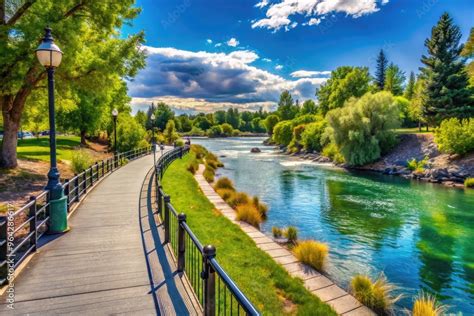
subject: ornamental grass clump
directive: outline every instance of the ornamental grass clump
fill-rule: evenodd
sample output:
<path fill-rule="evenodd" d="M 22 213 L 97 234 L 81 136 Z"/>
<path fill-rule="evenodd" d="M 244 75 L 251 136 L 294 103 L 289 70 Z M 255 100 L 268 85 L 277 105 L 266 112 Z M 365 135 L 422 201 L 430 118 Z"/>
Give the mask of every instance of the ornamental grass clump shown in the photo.
<path fill-rule="evenodd" d="M 467 188 L 474 188 L 474 178 L 467 178 L 464 182 L 464 186 Z"/>
<path fill-rule="evenodd" d="M 383 273 L 374 281 L 369 277 L 365 275 L 356 275 L 351 281 L 351 289 L 356 299 L 358 299 L 361 303 L 374 310 L 378 314 L 384 315 L 389 314 L 392 310 L 394 303 L 402 297 L 400 296 L 393 297 L 392 293 L 396 287 L 389 283 Z"/>
<path fill-rule="evenodd" d="M 79 173 L 86 169 L 92 164 L 93 160 L 91 155 L 86 151 L 81 149 L 82 150 L 73 151 L 72 156 L 71 166 L 74 173 Z"/>
<path fill-rule="evenodd" d="M 225 201 L 227 202 L 229 198 L 233 196 L 235 193 L 235 191 L 230 189 L 217 189 L 216 191 L 219 196 Z"/>
<path fill-rule="evenodd" d="M 301 241 L 297 243 L 297 244 L 293 249 L 295 256 L 302 262 L 320 271 L 323 270 L 324 265 L 326 261 L 328 254 L 328 247 L 326 244 L 322 243 L 312 240 L 304 240 L 306 241 Z"/>
<path fill-rule="evenodd" d="M 226 177 L 221 177 L 223 178 L 219 178 L 214 186 L 214 189 L 217 190 L 222 189 L 226 189 L 235 191 L 235 188 L 233 183 L 230 179 Z"/>
<path fill-rule="evenodd" d="M 230 206 L 235 209 L 240 205 L 245 204 L 249 204 L 250 200 L 250 198 L 246 193 L 242 192 L 236 192 L 226 201 L 229 205 Z"/>
<path fill-rule="evenodd" d="M 259 198 L 256 196 L 254 196 L 252 201 L 254 206 L 255 206 L 260 213 L 263 219 L 265 219 L 267 218 L 268 206 L 265 204 L 260 202 Z"/>
<path fill-rule="evenodd" d="M 190 149 L 195 155 L 197 160 L 203 159 L 206 155 L 208 152 L 205 147 L 201 146 L 202 145 L 197 145 L 193 144 Z"/>
<path fill-rule="evenodd" d="M 206 164 L 206 167 L 203 173 L 203 175 L 207 182 L 212 183 L 214 180 L 215 174 L 215 170 L 211 168 L 209 168 Z"/>
<path fill-rule="evenodd" d="M 289 226 L 286 230 L 285 232 L 285 236 L 287 239 L 288 243 L 292 244 L 296 244 L 298 237 L 298 232 L 297 228 L 293 226 Z"/>
<path fill-rule="evenodd" d="M 273 226 L 272 229 L 272 233 L 274 238 L 281 238 L 283 235 L 283 229 L 279 227 L 275 226 Z"/>
<path fill-rule="evenodd" d="M 253 204 L 245 203 L 247 204 L 242 204 L 237 206 L 236 210 L 237 214 L 236 219 L 242 221 L 243 221 L 259 229 L 261 222 L 262 224 L 263 220 L 259 210 Z"/>
<path fill-rule="evenodd" d="M 199 163 L 197 159 L 192 159 L 189 164 L 187 168 L 187 170 L 193 174 L 195 174 L 199 167 Z"/>
<path fill-rule="evenodd" d="M 415 299 L 412 312 L 412 316 L 440 316 L 444 314 L 447 309 L 445 305 L 442 305 L 432 296 L 423 292 L 421 292 Z"/>

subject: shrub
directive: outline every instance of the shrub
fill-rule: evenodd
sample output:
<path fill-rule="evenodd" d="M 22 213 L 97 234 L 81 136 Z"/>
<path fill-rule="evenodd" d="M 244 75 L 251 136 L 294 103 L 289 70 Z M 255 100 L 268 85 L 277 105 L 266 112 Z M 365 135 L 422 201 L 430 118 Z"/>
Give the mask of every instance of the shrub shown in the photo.
<path fill-rule="evenodd" d="M 305 150 L 311 151 L 315 151 L 320 152 L 322 148 L 321 139 L 327 124 L 328 123 L 324 120 L 308 124 L 305 129 L 301 136 L 301 143 Z"/>
<path fill-rule="evenodd" d="M 227 189 L 235 191 L 234 185 L 232 181 L 229 178 L 225 177 L 221 177 L 223 178 L 219 178 L 214 186 L 215 191 L 216 190 L 221 189 Z"/>
<path fill-rule="evenodd" d="M 217 189 L 216 191 L 219 196 L 224 200 L 227 202 L 230 198 L 231 197 L 235 194 L 235 191 L 230 189 Z"/>
<path fill-rule="evenodd" d="M 215 171 L 207 166 L 203 173 L 203 175 L 207 182 L 212 183 L 214 180 L 215 175 Z"/>
<path fill-rule="evenodd" d="M 226 123 L 225 123 L 221 125 L 222 131 L 224 136 L 232 136 L 234 128 L 233 130 L 233 128 L 230 124 Z"/>
<path fill-rule="evenodd" d="M 176 126 L 174 120 L 168 120 L 168 122 L 166 124 L 165 130 L 163 131 L 163 135 L 165 142 L 166 143 L 170 145 L 174 143 L 179 137 L 179 136 L 176 130 Z"/>
<path fill-rule="evenodd" d="M 86 151 L 81 149 L 82 150 L 79 150 L 73 151 L 72 156 L 71 166 L 74 173 L 79 173 L 86 169 L 92 164 L 93 160 L 91 155 Z"/>
<path fill-rule="evenodd" d="M 442 121 L 439 128 L 435 129 L 435 141 L 438 145 L 440 151 L 452 154 L 457 154 L 462 155 L 474 151 L 474 119 L 465 119 L 461 121 L 456 118 L 450 118 Z"/>
<path fill-rule="evenodd" d="M 227 202 L 231 207 L 235 209 L 238 206 L 244 204 L 249 204 L 250 200 L 249 196 L 245 193 L 241 192 L 235 192 L 227 201 Z"/>
<path fill-rule="evenodd" d="M 374 283 L 367 275 L 356 275 L 351 281 L 351 288 L 354 295 L 360 302 L 372 309 L 378 314 L 384 314 L 388 312 L 392 309 L 394 303 L 400 299 L 400 296 L 394 297 L 393 298 L 392 293 L 395 288 L 392 284 L 389 283 L 382 272 Z"/>
<path fill-rule="evenodd" d="M 138 123 L 135 119 L 128 114 L 123 113 L 119 115 L 117 123 L 117 147 L 118 151 L 123 152 L 128 151 L 143 145 L 143 142 L 146 136 L 146 132 L 142 125 Z"/>
<path fill-rule="evenodd" d="M 272 229 L 272 233 L 274 238 L 281 238 L 283 235 L 283 230 L 279 227 L 273 226 Z"/>
<path fill-rule="evenodd" d="M 418 173 L 420 173 L 424 172 L 424 170 L 428 161 L 429 157 L 428 156 L 424 156 L 426 157 L 422 160 L 418 161 L 414 158 L 408 161 L 407 162 L 407 168 L 412 171 L 414 171 Z"/>
<path fill-rule="evenodd" d="M 465 178 L 464 185 L 467 188 L 474 188 L 474 178 L 467 178 L 466 180 Z"/>
<path fill-rule="evenodd" d="M 415 299 L 412 312 L 412 316 L 439 316 L 443 314 L 446 310 L 446 306 L 439 304 L 434 297 L 428 294 L 421 292 Z"/>
<path fill-rule="evenodd" d="M 286 230 L 285 232 L 285 236 L 287 239 L 289 243 L 296 244 L 298 237 L 298 232 L 297 228 L 293 226 L 289 226 Z"/>
<path fill-rule="evenodd" d="M 278 124 L 279 120 L 280 120 L 278 116 L 274 114 L 268 116 L 267 117 L 263 122 L 263 126 L 264 124 L 265 128 L 269 135 L 272 135 L 273 133 L 274 127 Z"/>
<path fill-rule="evenodd" d="M 235 128 L 232 132 L 232 136 L 239 136 L 241 134 L 240 130 L 236 129 Z"/>
<path fill-rule="evenodd" d="M 199 167 L 199 163 L 196 159 L 192 159 L 190 162 L 189 166 L 188 164 L 187 170 L 193 174 L 195 174 Z"/>
<path fill-rule="evenodd" d="M 324 147 L 321 154 L 326 157 L 330 158 L 333 161 L 337 163 L 344 163 L 344 161 L 345 161 L 343 156 L 339 151 L 338 147 L 335 144 L 331 143 Z"/>
<path fill-rule="evenodd" d="M 190 150 L 194 153 L 195 153 L 197 159 L 201 159 L 205 157 L 205 156 L 208 152 L 206 148 L 200 145 L 198 145 L 192 144 Z"/>
<path fill-rule="evenodd" d="M 259 228 L 260 224 L 263 220 L 259 211 L 253 204 L 245 203 L 246 204 L 241 204 L 237 206 L 236 210 L 237 214 L 236 219 L 242 221 L 246 222 L 251 225 L 257 228 Z"/>
<path fill-rule="evenodd" d="M 207 136 L 212 138 L 217 137 L 223 136 L 223 130 L 221 126 L 219 125 L 210 126 L 212 127 L 207 130 Z"/>
<path fill-rule="evenodd" d="M 273 139 L 276 143 L 281 145 L 288 146 L 292 139 L 293 133 L 293 123 L 290 121 L 282 121 L 275 125 L 275 126 L 273 130 Z"/>
<path fill-rule="evenodd" d="M 326 260 L 328 253 L 328 247 L 326 244 L 314 241 L 315 240 L 305 240 L 298 243 L 293 250 L 297 258 L 302 262 L 320 271 L 322 270 Z"/>
<path fill-rule="evenodd" d="M 352 166 L 357 166 L 369 163 L 379 158 L 391 148 L 395 144 L 396 136 L 393 129 L 400 127 L 399 116 L 399 111 L 398 107 L 393 100 L 391 93 L 383 91 L 373 94 L 369 92 L 359 99 L 351 99 L 347 101 L 344 107 L 332 110 L 327 115 L 328 127 L 327 129 L 331 139 L 337 147 L 344 158 L 345 162 Z"/>
<path fill-rule="evenodd" d="M 175 143 L 177 147 L 183 147 L 184 145 L 185 144 L 183 139 L 177 139 Z"/>
<path fill-rule="evenodd" d="M 263 219 L 266 219 L 267 217 L 268 206 L 265 204 L 260 202 L 259 198 L 256 196 L 254 196 L 253 199 L 253 205 L 257 208 L 261 215 Z"/>
<path fill-rule="evenodd" d="M 218 163 L 216 161 L 210 160 L 206 160 L 205 164 L 206 166 L 207 167 L 212 169 L 215 170 L 218 168 Z"/>

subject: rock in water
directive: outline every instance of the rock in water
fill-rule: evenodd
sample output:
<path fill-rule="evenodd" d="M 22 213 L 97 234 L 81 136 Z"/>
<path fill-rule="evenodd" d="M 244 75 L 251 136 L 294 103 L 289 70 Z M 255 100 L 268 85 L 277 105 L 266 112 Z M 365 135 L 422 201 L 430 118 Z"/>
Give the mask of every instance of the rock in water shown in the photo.
<path fill-rule="evenodd" d="M 262 151 L 257 147 L 255 147 L 251 149 L 251 153 L 259 153 Z"/>

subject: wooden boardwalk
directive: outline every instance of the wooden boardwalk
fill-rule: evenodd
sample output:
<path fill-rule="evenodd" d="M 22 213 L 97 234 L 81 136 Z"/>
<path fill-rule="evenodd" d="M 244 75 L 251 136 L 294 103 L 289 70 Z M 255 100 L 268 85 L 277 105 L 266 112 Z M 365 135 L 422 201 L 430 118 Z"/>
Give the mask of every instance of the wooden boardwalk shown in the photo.
<path fill-rule="evenodd" d="M 142 223 L 148 220 L 148 214 L 142 214 L 141 220 L 139 206 L 144 204 L 140 196 L 144 179 L 153 164 L 153 156 L 147 156 L 131 162 L 105 178 L 85 199 L 70 219 L 71 231 L 52 240 L 40 248 L 37 253 L 14 282 L 15 300 L 13 311 L 9 309 L 5 301 L 5 295 L 1 297 L 0 315 L 109 315 L 113 314 L 146 315 L 158 315 L 164 306 L 163 302 L 177 304 L 180 315 L 193 314 L 187 312 L 188 305 L 181 303 L 187 300 L 180 297 L 179 286 L 174 286 L 174 273 L 166 258 L 158 258 L 163 252 L 163 246 L 159 242 L 152 247 Z M 150 235 L 157 226 L 151 225 L 146 227 Z M 144 243 L 147 247 L 147 254 L 144 253 Z M 159 272 L 166 266 L 166 273 Z M 160 295 L 167 296 L 163 300 Z"/>
<path fill-rule="evenodd" d="M 307 265 L 300 263 L 296 257 L 289 251 L 271 239 L 254 227 L 244 222 L 236 220 L 236 213 L 214 190 L 212 186 L 206 181 L 202 174 L 204 170 L 204 165 L 200 165 L 199 169 L 195 176 L 195 178 L 203 192 L 219 211 L 230 220 L 241 228 L 247 235 L 253 239 L 257 246 L 264 251 L 285 268 L 291 276 L 301 278 L 306 288 L 312 293 L 331 306 L 338 314 L 346 316 L 372 316 L 377 315 L 368 308 L 364 306 L 351 295 L 335 284 L 328 278 Z"/>

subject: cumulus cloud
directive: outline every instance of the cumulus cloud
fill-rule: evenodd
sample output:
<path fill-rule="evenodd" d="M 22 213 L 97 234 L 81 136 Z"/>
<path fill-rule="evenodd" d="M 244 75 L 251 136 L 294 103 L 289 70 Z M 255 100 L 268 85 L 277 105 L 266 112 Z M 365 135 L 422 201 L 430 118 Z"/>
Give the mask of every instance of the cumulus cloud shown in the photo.
<path fill-rule="evenodd" d="M 235 47 L 239 45 L 239 41 L 236 38 L 232 38 L 226 42 L 228 46 Z"/>
<path fill-rule="evenodd" d="M 321 76 L 327 76 L 331 74 L 331 71 L 313 71 L 303 70 L 299 70 L 291 73 L 290 76 L 294 78 L 305 78 Z"/>
<path fill-rule="evenodd" d="M 263 8 L 267 6 L 269 4 L 268 0 L 263 0 L 259 2 L 254 6 L 258 8 Z"/>
<path fill-rule="evenodd" d="M 252 28 L 264 28 L 276 31 L 283 27 L 286 30 L 296 26 L 294 21 L 291 20 L 292 16 L 301 15 L 311 19 L 303 25 L 316 25 L 320 23 L 322 18 L 328 14 L 341 13 L 357 18 L 361 16 L 379 11 L 378 3 L 385 4 L 390 0 L 280 0 L 280 2 L 270 5 L 267 10 L 265 18 L 252 22 Z"/>
<path fill-rule="evenodd" d="M 271 59 L 267 58 L 263 58 L 262 60 L 266 62 L 271 62 Z"/>
<path fill-rule="evenodd" d="M 229 53 L 213 53 L 202 51 L 197 52 L 168 48 L 144 47 L 147 57 L 147 66 L 137 76 L 133 81 L 128 82 L 129 92 L 133 99 L 134 106 L 149 104 L 153 101 L 168 99 L 174 102 L 169 104 L 178 109 L 187 109 L 203 111 L 211 111 L 232 106 L 249 109 L 254 109 L 261 106 L 270 107 L 275 106 L 281 92 L 286 89 L 292 93 L 295 99 L 305 100 L 314 97 L 315 89 L 328 79 L 322 77 L 298 78 L 294 80 L 289 80 L 251 65 L 259 56 L 254 52 L 245 50 L 236 51 Z"/>
<path fill-rule="evenodd" d="M 212 44 L 214 42 L 210 39 L 208 39 L 206 40 L 208 44 Z"/>
<path fill-rule="evenodd" d="M 277 70 L 279 70 L 283 69 L 283 66 L 278 64 L 278 65 L 275 66 L 276 71 Z"/>

